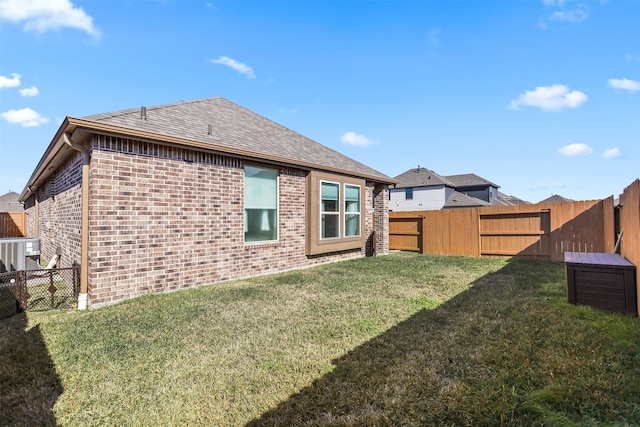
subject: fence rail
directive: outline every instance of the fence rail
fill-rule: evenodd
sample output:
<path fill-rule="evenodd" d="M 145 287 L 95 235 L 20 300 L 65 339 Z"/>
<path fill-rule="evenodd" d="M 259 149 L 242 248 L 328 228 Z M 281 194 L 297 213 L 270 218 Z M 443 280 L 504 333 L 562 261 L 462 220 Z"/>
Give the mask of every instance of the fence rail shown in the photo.
<path fill-rule="evenodd" d="M 493 257 L 497 256 L 539 258 L 562 262 L 564 251 L 612 252 L 614 245 L 614 220 L 613 197 L 602 200 L 491 207 L 411 212 L 389 212 L 389 249 L 410 250 L 428 254 L 457 255 Z"/>
<path fill-rule="evenodd" d="M 55 309 L 68 309 L 76 307 L 79 290 L 79 266 L 69 268 L 14 271 L 0 274 L 0 318 L 7 317 L 23 311 L 43 311 Z"/>
<path fill-rule="evenodd" d="M 27 214 L 24 212 L 0 212 L 0 238 L 9 238 L 26 237 L 27 229 Z"/>

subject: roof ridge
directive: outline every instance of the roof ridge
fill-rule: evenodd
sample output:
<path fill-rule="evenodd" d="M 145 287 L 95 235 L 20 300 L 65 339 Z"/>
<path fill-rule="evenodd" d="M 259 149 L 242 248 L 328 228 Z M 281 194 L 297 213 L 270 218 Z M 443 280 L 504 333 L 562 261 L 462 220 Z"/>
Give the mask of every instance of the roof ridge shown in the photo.
<path fill-rule="evenodd" d="M 157 109 L 186 104 L 193 104 L 218 99 L 222 99 L 228 102 L 232 102 L 227 100 L 221 96 L 215 96 L 213 97 L 202 98 L 194 100 L 183 100 L 176 102 L 166 104 L 162 104 L 148 107 L 145 108 L 149 109 Z"/>
<path fill-rule="evenodd" d="M 191 104 L 218 99 L 223 99 L 231 103 L 222 96 L 215 96 L 213 97 L 203 98 L 195 100 L 189 100 L 185 101 L 183 100 L 176 102 L 156 105 L 148 106 L 141 105 L 140 108 L 144 107 L 148 111 L 152 111 L 174 106 L 186 104 Z M 92 120 L 91 117 L 99 117 L 99 119 L 104 119 L 115 118 L 120 116 L 124 116 L 133 113 L 139 109 L 134 107 L 126 109 L 113 111 L 113 112 L 100 113 L 79 117 L 87 120 Z"/>

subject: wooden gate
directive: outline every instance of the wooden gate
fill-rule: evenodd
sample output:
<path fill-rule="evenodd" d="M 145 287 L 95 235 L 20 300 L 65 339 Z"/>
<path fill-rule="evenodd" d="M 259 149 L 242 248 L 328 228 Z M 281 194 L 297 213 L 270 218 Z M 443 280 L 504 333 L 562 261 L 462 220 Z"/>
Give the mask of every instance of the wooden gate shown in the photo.
<path fill-rule="evenodd" d="M 480 256 L 516 256 L 528 258 L 550 258 L 550 237 L 551 229 L 550 210 L 542 210 L 526 212 L 496 213 L 481 213 L 479 217 L 480 237 Z"/>
<path fill-rule="evenodd" d="M 422 230 L 423 216 L 390 216 L 389 221 L 389 249 L 422 252 Z"/>
<path fill-rule="evenodd" d="M 11 213 L 5 212 L 0 212 L 0 238 L 10 238 L 25 237 L 27 229 L 27 217 L 26 213 L 22 212 Z"/>

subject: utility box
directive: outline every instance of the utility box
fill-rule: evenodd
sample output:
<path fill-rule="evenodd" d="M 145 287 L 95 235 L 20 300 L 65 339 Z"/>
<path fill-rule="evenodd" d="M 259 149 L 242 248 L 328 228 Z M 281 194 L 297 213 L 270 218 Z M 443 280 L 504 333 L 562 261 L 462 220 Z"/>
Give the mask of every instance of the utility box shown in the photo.
<path fill-rule="evenodd" d="M 570 252 L 566 252 L 564 256 L 567 278 L 568 299 L 569 303 L 586 305 L 610 311 L 620 312 L 632 316 L 638 316 L 637 302 L 636 273 L 636 267 L 629 261 L 617 254 Z"/>
<path fill-rule="evenodd" d="M 0 273 L 13 271 L 39 269 L 40 249 L 40 238 L 6 238 L 0 240 Z"/>

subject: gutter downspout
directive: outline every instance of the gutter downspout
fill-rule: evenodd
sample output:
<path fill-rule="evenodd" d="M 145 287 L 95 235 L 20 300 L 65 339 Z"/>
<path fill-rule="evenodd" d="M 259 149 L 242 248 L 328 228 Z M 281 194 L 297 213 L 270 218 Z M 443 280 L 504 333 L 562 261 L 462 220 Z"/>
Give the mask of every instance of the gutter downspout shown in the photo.
<path fill-rule="evenodd" d="M 89 233 L 89 168 L 91 156 L 89 149 L 83 145 L 78 144 L 72 141 L 72 137 L 69 133 L 65 132 L 63 138 L 64 143 L 83 154 L 82 177 L 82 203 L 81 226 L 81 258 L 80 263 L 81 267 L 80 276 L 80 293 L 78 299 L 78 310 L 84 310 L 87 308 L 88 296 L 88 263 Z"/>
<path fill-rule="evenodd" d="M 39 199 L 37 195 L 38 194 L 34 194 L 35 206 L 35 222 L 34 220 L 35 228 L 35 237 L 40 238 L 40 230 L 39 223 L 40 219 L 39 210 Z"/>

